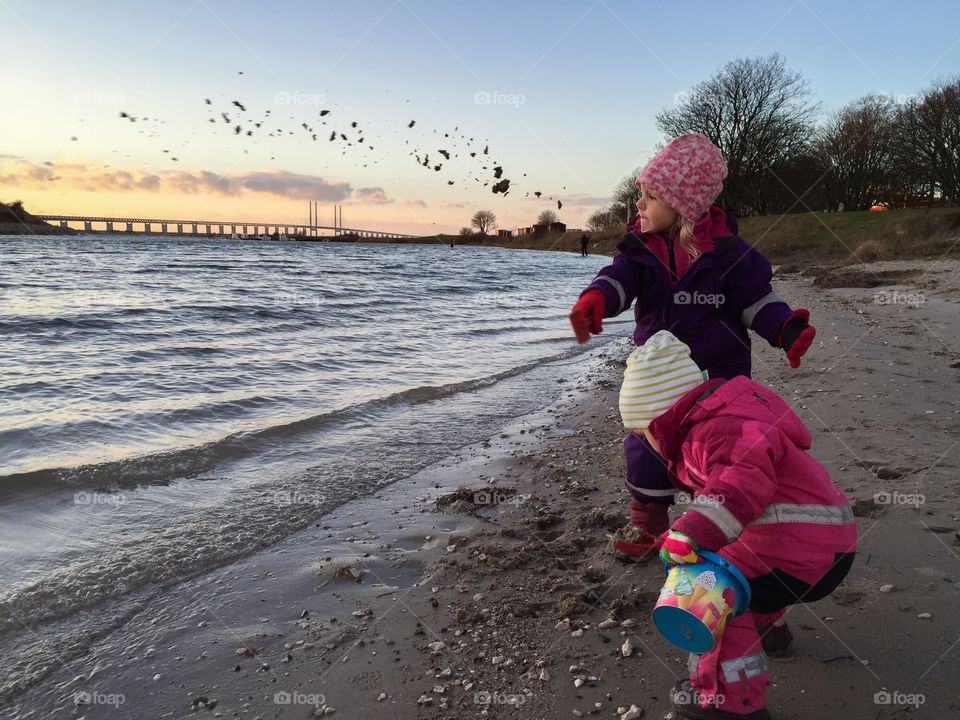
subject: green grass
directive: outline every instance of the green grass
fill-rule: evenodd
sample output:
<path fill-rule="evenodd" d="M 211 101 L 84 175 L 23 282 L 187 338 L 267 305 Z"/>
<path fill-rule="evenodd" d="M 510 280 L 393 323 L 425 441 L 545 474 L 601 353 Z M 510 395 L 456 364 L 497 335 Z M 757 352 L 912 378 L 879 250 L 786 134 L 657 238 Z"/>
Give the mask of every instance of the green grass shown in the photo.
<path fill-rule="evenodd" d="M 745 218 L 740 221 L 740 235 L 775 262 L 783 262 L 809 260 L 850 262 L 923 257 L 960 256 L 960 208 L 937 208 L 929 210 L 921 209 L 893 210 L 885 212 L 800 213 L 787 215 Z"/>

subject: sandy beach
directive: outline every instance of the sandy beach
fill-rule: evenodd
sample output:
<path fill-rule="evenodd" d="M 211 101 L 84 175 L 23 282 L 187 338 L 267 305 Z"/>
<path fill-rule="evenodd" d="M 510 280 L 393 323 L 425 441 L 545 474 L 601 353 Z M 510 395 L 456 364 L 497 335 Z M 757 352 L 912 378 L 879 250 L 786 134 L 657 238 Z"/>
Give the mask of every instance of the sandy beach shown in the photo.
<path fill-rule="evenodd" d="M 457 718 L 668 717 L 672 683 L 686 675 L 686 655 L 660 638 L 649 617 L 663 579 L 661 566 L 621 564 L 609 552 L 609 535 L 627 519 L 617 395 L 626 341 L 608 344 L 594 370 L 563 384 L 563 400 L 401 483 L 340 507 L 323 521 L 228 567 L 143 596 L 135 612 L 91 637 L 80 659 L 51 670 L 43 683 L 14 699 L 8 718 L 59 718 Z M 960 715 L 960 690 L 954 680 L 960 655 L 960 507 L 957 503 L 960 430 L 960 262 L 905 261 L 862 266 L 841 276 L 778 274 L 775 287 L 795 306 L 809 307 L 818 337 L 799 370 L 791 370 L 779 351 L 755 343 L 754 376 L 789 400 L 814 433 L 814 452 L 854 503 L 861 538 L 857 562 L 844 584 L 827 600 L 788 612 L 795 644 L 771 663 L 770 711 L 775 719 L 944 718 Z M 613 322 L 606 331 L 625 336 L 633 324 Z"/>

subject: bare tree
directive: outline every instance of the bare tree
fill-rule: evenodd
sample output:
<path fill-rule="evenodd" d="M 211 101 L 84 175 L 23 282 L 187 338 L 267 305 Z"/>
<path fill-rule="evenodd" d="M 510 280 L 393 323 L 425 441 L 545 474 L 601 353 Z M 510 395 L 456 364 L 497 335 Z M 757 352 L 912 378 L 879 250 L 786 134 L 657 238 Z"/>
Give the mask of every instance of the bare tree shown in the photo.
<path fill-rule="evenodd" d="M 632 173 L 622 177 L 613 190 L 612 200 L 609 210 L 625 224 L 636 217 L 638 211 L 636 206 L 640 193 L 636 180 L 643 168 L 636 168 Z"/>
<path fill-rule="evenodd" d="M 592 231 L 604 231 L 618 229 L 625 229 L 626 222 L 622 214 L 611 207 L 599 209 L 590 215 L 587 221 L 587 228 Z"/>
<path fill-rule="evenodd" d="M 813 145 L 814 153 L 824 169 L 829 204 L 831 209 L 864 210 L 877 200 L 889 200 L 892 194 L 894 125 L 896 114 L 896 105 L 891 97 L 872 93 L 848 105 L 832 116 L 819 131 Z"/>
<path fill-rule="evenodd" d="M 471 226 L 477 229 L 478 233 L 482 236 L 486 236 L 488 233 L 496 228 L 496 216 L 492 211 L 486 210 L 478 210 L 471 219 Z"/>
<path fill-rule="evenodd" d="M 957 204 L 960 200 L 960 79 L 949 82 L 939 82 L 929 89 L 921 99 L 913 99 L 902 107 L 897 120 L 897 147 L 898 165 L 902 163 L 909 178 L 915 185 L 925 189 L 931 198 L 939 194 L 948 204 Z"/>
<path fill-rule="evenodd" d="M 541 225 L 547 225 L 558 222 L 559 218 L 556 212 L 548 209 L 543 211 L 538 215 L 536 224 Z"/>
<path fill-rule="evenodd" d="M 800 74 L 788 70 L 781 55 L 775 54 L 766 58 L 756 59 L 745 58 L 732 61 L 713 77 L 695 86 L 690 94 L 675 108 L 661 112 L 656 117 L 658 128 L 670 138 L 687 133 L 703 133 L 720 148 L 728 164 L 728 176 L 721 202 L 743 214 L 762 214 L 772 209 L 765 189 L 779 182 L 775 168 L 789 159 L 803 153 L 812 137 L 813 122 L 818 106 L 810 100 L 809 83 Z M 806 187 L 795 194 L 802 196 Z"/>

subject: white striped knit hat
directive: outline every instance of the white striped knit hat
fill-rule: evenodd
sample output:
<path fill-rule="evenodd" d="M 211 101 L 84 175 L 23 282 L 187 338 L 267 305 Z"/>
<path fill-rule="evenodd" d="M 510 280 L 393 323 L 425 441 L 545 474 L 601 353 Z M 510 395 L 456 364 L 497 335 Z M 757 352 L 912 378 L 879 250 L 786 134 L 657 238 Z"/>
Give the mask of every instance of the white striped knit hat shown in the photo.
<path fill-rule="evenodd" d="M 685 394 L 705 381 L 705 375 L 691 358 L 689 348 L 668 331 L 662 329 L 629 355 L 619 398 L 619 409 L 626 429 L 641 430 L 647 428 L 654 419 L 668 410 Z"/>

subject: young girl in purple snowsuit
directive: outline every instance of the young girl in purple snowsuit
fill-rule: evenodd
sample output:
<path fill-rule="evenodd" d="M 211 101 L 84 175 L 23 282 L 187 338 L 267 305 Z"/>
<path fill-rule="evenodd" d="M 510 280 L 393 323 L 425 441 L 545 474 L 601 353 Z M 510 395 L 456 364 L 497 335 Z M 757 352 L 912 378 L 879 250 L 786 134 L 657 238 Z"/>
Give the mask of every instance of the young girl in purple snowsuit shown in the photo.
<path fill-rule="evenodd" d="M 797 367 L 816 334 L 806 309 L 794 310 L 771 289 L 772 267 L 767 259 L 739 237 L 736 216 L 713 203 L 720 193 L 728 169 L 719 149 L 703 134 L 687 134 L 673 140 L 647 164 L 636 181 L 641 193 L 637 205 L 640 215 L 620 242 L 613 263 L 602 269 L 571 310 L 570 319 L 579 343 L 602 331 L 602 318 L 615 317 L 635 303 L 635 342 L 638 347 L 659 330 L 668 330 L 690 347 L 693 360 L 713 378 L 731 378 L 752 373 L 749 328 L 775 347 L 783 348 L 792 367 Z M 634 542 L 615 541 L 615 550 L 633 560 L 647 559 L 660 551 L 660 537 L 669 527 L 667 508 L 672 503 L 675 489 L 668 476 L 665 462 L 643 438 L 632 432 L 623 441 L 627 467 L 626 486 L 632 495 L 631 524 L 641 532 Z"/>

